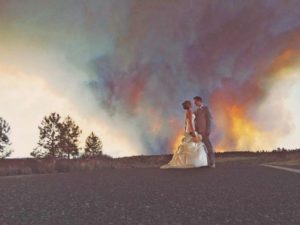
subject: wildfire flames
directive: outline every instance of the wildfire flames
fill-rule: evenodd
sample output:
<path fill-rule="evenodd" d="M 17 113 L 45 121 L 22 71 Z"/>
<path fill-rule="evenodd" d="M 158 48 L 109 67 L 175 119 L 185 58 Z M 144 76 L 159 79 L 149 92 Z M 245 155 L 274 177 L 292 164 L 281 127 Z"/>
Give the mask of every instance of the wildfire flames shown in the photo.
<path fill-rule="evenodd" d="M 258 124 L 251 120 L 247 115 L 247 111 L 244 106 L 232 105 L 228 105 L 220 103 L 219 108 L 221 104 L 224 108 L 221 113 L 215 113 L 216 117 L 214 119 L 218 129 L 221 131 L 225 131 L 220 139 L 215 143 L 215 147 L 216 151 L 241 150 L 258 150 L 259 148 L 268 147 L 268 142 L 272 140 L 272 136 L 271 133 L 261 130 Z M 172 146 L 172 150 L 175 151 L 178 147 L 183 137 L 183 130 L 180 130 L 175 136 Z"/>
<path fill-rule="evenodd" d="M 268 88 L 275 83 L 287 78 L 296 67 L 299 53 L 295 51 L 288 50 L 284 50 L 274 59 L 272 63 L 259 73 L 255 74 L 246 82 L 239 86 L 235 85 L 233 81 L 224 81 L 222 88 L 215 90 L 210 99 L 214 113 L 216 129 L 222 131 L 222 135 L 217 138 L 216 147 L 217 151 L 240 150 L 249 150 L 270 149 L 270 146 L 275 143 L 279 136 L 284 133 L 284 131 L 271 129 L 262 125 L 260 121 L 257 120 L 258 113 L 257 108 L 258 106 L 268 94 Z"/>
<path fill-rule="evenodd" d="M 181 141 L 183 137 L 183 131 L 180 131 L 176 136 L 172 146 L 172 150 L 173 152 L 177 150 L 179 145 L 180 145 Z"/>
<path fill-rule="evenodd" d="M 264 139 L 267 134 L 261 131 L 256 123 L 247 118 L 247 114 L 246 109 L 242 107 L 237 105 L 229 105 L 225 107 L 223 116 L 220 116 L 216 119 L 219 123 L 218 127 L 225 131 L 224 135 L 221 139 L 221 141 L 217 144 L 216 148 L 218 151 L 233 150 L 251 150 L 255 148 L 261 147 L 263 143 L 262 139 Z"/>

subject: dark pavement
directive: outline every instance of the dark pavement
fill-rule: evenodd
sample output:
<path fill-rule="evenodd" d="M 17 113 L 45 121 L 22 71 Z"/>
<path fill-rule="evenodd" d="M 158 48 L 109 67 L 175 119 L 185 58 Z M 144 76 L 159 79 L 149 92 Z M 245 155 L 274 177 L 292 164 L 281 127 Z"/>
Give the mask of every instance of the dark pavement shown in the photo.
<path fill-rule="evenodd" d="M 126 224 L 130 225 L 141 224 L 155 225 L 166 224 L 188 224 L 207 225 L 228 224 L 233 225 L 238 224 L 265 225 L 270 224 L 274 225 L 279 224 L 285 225 L 300 224 L 300 174 L 244 163 L 219 163 L 216 169 L 161 170 L 157 169 L 108 169 L 94 172 L 6 177 L 0 178 L 0 225 L 14 225 L 23 224 L 50 225 L 71 224 L 93 225 Z"/>

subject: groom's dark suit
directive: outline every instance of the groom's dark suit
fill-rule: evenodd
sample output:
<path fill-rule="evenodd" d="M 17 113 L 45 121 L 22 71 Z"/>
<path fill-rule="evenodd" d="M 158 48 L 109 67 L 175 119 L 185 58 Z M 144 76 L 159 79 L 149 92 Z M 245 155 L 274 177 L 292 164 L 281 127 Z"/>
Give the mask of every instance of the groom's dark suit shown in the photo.
<path fill-rule="evenodd" d="M 202 135 L 203 141 L 207 149 L 208 153 L 208 165 L 211 166 L 215 164 L 215 155 L 214 150 L 209 138 L 210 133 L 211 129 L 211 118 L 212 118 L 210 113 L 208 107 L 204 106 L 202 106 L 198 108 L 197 109 L 194 113 L 195 113 L 195 129 L 198 133 Z"/>

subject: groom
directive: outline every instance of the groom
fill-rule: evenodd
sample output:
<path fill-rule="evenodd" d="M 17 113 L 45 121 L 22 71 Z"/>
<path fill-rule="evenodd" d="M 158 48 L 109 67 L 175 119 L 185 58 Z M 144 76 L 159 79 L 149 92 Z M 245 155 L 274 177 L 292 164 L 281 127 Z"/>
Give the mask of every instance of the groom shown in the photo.
<path fill-rule="evenodd" d="M 202 140 L 204 143 L 207 149 L 208 157 L 208 165 L 213 168 L 215 167 L 215 155 L 214 150 L 209 138 L 210 133 L 211 129 L 211 115 L 209 111 L 208 107 L 204 106 L 202 98 L 198 96 L 196 96 L 192 99 L 194 99 L 194 103 L 197 108 L 195 112 L 194 111 L 195 117 L 195 130 L 202 136 L 203 140 Z"/>

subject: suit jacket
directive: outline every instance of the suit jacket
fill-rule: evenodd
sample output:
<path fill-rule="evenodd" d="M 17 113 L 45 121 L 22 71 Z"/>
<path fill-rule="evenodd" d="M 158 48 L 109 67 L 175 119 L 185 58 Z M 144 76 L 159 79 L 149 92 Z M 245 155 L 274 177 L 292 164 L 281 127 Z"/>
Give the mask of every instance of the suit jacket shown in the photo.
<path fill-rule="evenodd" d="M 207 106 L 203 106 L 199 108 L 194 112 L 195 116 L 195 129 L 198 133 L 202 135 L 209 136 L 209 135 L 211 131 L 211 120 L 212 118 L 209 110 Z"/>

